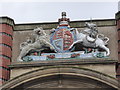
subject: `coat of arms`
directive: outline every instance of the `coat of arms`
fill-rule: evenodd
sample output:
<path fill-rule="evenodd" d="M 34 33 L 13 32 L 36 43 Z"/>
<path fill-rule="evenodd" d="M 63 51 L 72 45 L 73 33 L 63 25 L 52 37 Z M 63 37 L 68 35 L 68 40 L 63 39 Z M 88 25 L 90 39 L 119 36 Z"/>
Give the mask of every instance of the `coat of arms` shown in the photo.
<path fill-rule="evenodd" d="M 51 38 L 51 42 L 52 44 L 55 48 L 57 52 L 61 53 L 65 52 L 69 52 L 69 49 L 71 45 L 72 45 L 75 40 L 75 38 L 74 31 L 71 31 L 71 28 L 70 28 L 66 26 L 62 26 L 60 27 L 54 30 L 56 31 L 53 33 L 52 32 Z"/>
<path fill-rule="evenodd" d="M 103 34 L 99 34 L 96 24 L 86 22 L 85 25 L 86 23 L 87 28 L 81 32 L 78 31 L 77 28 L 70 28 L 69 23 L 69 18 L 66 18 L 66 12 L 62 12 L 62 18 L 59 19 L 59 25 L 56 29 L 52 29 L 51 31 L 50 38 L 47 37 L 49 37 L 42 28 L 40 28 L 34 29 L 34 33 L 36 37 L 35 41 L 33 42 L 29 39 L 25 42 L 21 43 L 20 47 L 21 51 L 19 56 L 18 59 L 20 61 L 28 61 L 45 60 L 56 60 L 68 58 L 70 59 L 73 58 L 79 59 L 84 58 L 101 58 L 106 57 L 110 55 L 110 51 L 108 47 L 106 45 L 108 44 L 109 38 L 104 36 Z M 75 50 L 76 49 L 78 50 Z"/>

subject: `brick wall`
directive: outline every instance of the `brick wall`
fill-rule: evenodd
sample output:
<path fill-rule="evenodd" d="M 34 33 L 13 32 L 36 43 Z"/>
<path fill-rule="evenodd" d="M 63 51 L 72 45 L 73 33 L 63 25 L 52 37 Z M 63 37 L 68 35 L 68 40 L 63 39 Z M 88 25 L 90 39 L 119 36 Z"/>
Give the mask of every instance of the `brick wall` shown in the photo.
<path fill-rule="evenodd" d="M 120 81 L 120 12 L 119 12 L 117 13 L 116 14 L 116 22 L 117 26 L 118 38 L 118 63 L 116 65 L 116 76 L 119 81 Z"/>
<path fill-rule="evenodd" d="M 13 24 L 12 26 L 10 22 L 7 21 L 12 21 L 14 25 L 14 23 L 13 20 L 7 17 L 3 17 L 5 18 L 0 18 L 1 19 L 2 19 L 0 22 L 0 85 L 2 85 L 7 81 L 10 79 L 10 70 L 8 66 L 9 64 L 10 66 L 12 55 L 12 40 L 13 36 L 12 38 L 13 34 Z"/>

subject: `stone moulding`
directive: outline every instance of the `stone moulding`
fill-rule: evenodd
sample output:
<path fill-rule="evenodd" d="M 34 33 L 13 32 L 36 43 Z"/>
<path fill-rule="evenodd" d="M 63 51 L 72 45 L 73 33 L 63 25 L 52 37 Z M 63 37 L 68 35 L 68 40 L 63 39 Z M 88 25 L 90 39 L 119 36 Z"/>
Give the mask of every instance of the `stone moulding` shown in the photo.
<path fill-rule="evenodd" d="M 0 24 L 7 24 L 13 27 L 14 29 L 14 24 L 15 26 L 14 20 L 8 17 L 0 17 Z"/>
<path fill-rule="evenodd" d="M 19 24 L 15 24 L 15 28 L 14 31 L 20 31 L 29 30 L 33 30 L 34 28 L 40 26 L 38 27 L 43 27 L 43 29 L 50 29 L 56 27 L 57 27 L 58 23 L 57 22 L 53 22 L 49 23 L 45 22 L 47 23 L 31 23 Z M 101 19 L 97 20 L 92 20 L 93 23 L 96 23 L 98 27 L 111 26 L 116 26 L 116 20 L 114 19 L 106 19 L 102 20 L 104 19 Z M 73 28 L 84 28 L 85 27 L 84 23 L 86 22 L 90 22 L 90 20 L 83 20 L 79 21 L 70 21 L 70 26 Z"/>
<path fill-rule="evenodd" d="M 84 68 L 83 68 L 72 66 L 67 67 L 63 66 L 54 66 L 50 67 L 52 66 L 49 67 L 45 66 L 47 67 L 43 67 L 42 69 L 35 70 L 24 74 L 14 78 L 10 80 L 5 84 L 4 84 L 2 88 L 14 88 L 24 83 L 26 83 L 32 80 L 38 79 L 39 78 L 46 77 L 54 75 L 72 75 L 76 77 L 76 76 L 80 77 L 84 77 L 96 80 L 103 83 L 108 85 L 114 88 L 118 88 L 118 83 L 116 79 L 108 75 L 101 73 L 97 71 L 92 70 Z"/>
<path fill-rule="evenodd" d="M 112 64 L 117 62 L 119 60 L 113 60 L 109 58 L 104 59 L 98 58 L 94 58 L 96 59 L 82 59 L 78 60 L 80 59 L 76 60 L 78 59 L 64 60 L 66 59 L 61 60 L 57 60 L 43 61 L 38 61 L 24 62 L 12 62 L 11 65 L 9 65 L 10 68 L 14 68 L 18 67 L 16 68 L 25 67 L 32 67 L 47 66 L 62 65 L 77 65 L 92 64 Z"/>

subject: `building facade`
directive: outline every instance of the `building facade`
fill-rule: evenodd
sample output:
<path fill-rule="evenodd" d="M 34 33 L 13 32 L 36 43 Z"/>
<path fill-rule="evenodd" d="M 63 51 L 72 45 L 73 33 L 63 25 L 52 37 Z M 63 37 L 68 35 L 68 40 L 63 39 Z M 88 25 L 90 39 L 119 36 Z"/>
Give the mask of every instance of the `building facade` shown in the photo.
<path fill-rule="evenodd" d="M 117 90 L 119 86 L 120 67 L 119 62 L 120 57 L 119 56 L 119 41 L 120 34 L 119 36 L 120 22 L 120 11 L 116 15 L 116 19 L 93 20 L 92 21 L 88 20 L 78 21 L 72 21 L 68 18 L 66 18 L 66 14 L 62 12 L 62 18 L 59 19 L 58 22 L 42 23 L 37 23 L 15 24 L 14 20 L 8 17 L 0 17 L 0 35 L 1 39 L 0 42 L 1 51 L 0 56 L 1 60 L 0 67 L 0 85 L 3 90 L 14 89 L 26 90 L 32 88 L 89 88 L 102 88 L 106 90 Z M 50 45 L 43 41 L 44 45 L 40 48 L 42 44 L 36 44 L 38 37 L 32 38 L 42 33 L 40 31 L 36 33 L 35 30 L 39 30 L 39 29 L 44 31 L 47 36 L 45 40 L 49 39 Z M 82 43 L 79 39 L 79 37 L 82 33 L 82 36 L 86 35 L 86 37 L 82 39 Z M 99 38 L 98 42 L 105 41 L 106 43 L 105 45 L 97 43 L 97 38 Z M 84 30 L 90 30 L 94 30 L 91 32 L 86 31 L 88 34 L 84 34 Z M 72 44 L 74 48 L 75 46 L 74 51 L 70 50 L 70 45 L 72 48 Z M 35 50 L 37 49 L 35 45 L 39 45 L 40 50 Z M 93 31 L 97 31 L 97 34 L 93 34 Z M 23 61 L 20 61 L 19 55 Z M 94 27 L 91 27 L 95 25 L 98 25 Z M 70 35 L 68 37 L 64 35 Z M 40 37 L 39 39 L 40 41 L 42 37 Z M 38 34 L 34 36 L 33 34 Z M 86 21 L 87 23 L 85 27 Z M 89 37 L 88 39 L 85 38 Z M 63 46 L 68 45 L 65 47 Z M 45 48 L 42 50 L 40 49 Z M 84 40 L 90 40 L 89 41 Z M 83 44 L 83 46 L 80 45 Z M 98 46 L 93 45 L 99 45 Z M 54 51 L 53 49 L 54 46 Z"/>

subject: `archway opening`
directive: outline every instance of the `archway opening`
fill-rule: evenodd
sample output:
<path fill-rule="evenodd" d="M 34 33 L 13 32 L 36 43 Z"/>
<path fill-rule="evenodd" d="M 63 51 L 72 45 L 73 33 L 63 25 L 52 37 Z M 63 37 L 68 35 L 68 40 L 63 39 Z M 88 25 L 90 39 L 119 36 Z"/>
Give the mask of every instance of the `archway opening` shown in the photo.
<path fill-rule="evenodd" d="M 17 86 L 11 90 L 18 89 L 16 90 L 20 89 L 24 90 L 35 89 L 52 88 L 54 89 L 57 88 L 76 88 L 83 89 L 98 88 L 103 88 L 103 90 L 105 89 L 106 90 L 118 90 L 114 88 L 109 85 L 106 84 L 102 82 L 98 81 L 97 80 L 86 77 L 74 75 L 62 74 L 54 74 L 56 75 L 51 75 L 35 79 L 29 81 L 21 84 L 18 86 Z"/>

